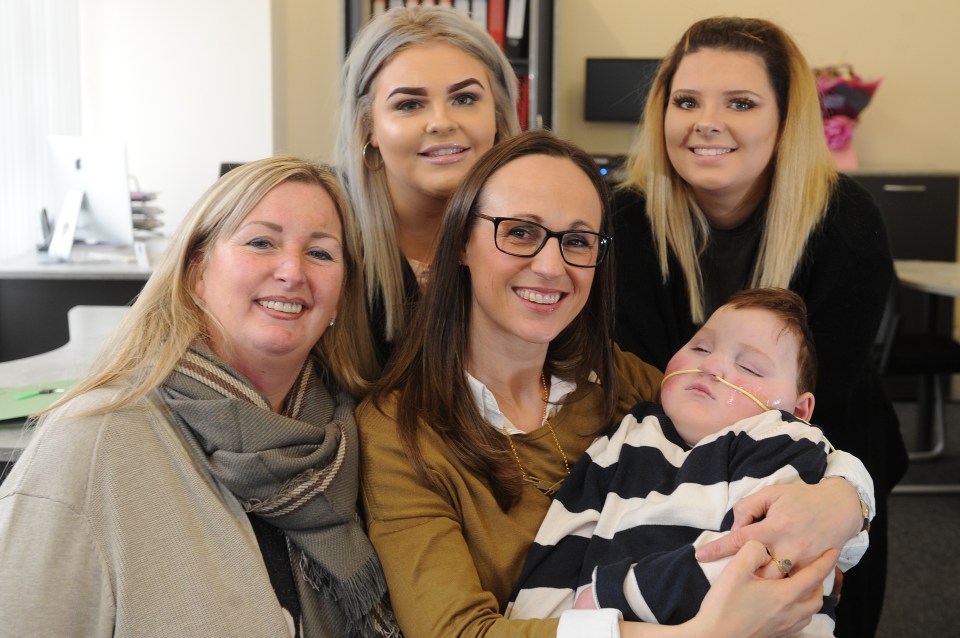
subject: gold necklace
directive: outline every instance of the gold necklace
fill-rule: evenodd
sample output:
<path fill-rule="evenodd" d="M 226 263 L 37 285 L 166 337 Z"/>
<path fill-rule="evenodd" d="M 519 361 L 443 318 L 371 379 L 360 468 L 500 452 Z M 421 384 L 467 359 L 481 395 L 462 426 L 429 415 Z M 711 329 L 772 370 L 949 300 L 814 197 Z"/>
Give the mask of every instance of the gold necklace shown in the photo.
<path fill-rule="evenodd" d="M 508 441 L 524 481 L 531 484 L 548 497 L 552 497 L 560 488 L 566 476 L 552 484 L 547 481 L 528 474 L 522 464 L 516 447 L 513 441 L 512 435 L 506 434 Z M 568 460 L 554 429 L 547 418 L 549 396 L 544 374 L 541 372 L 541 381 L 543 392 L 543 401 L 544 405 L 541 422 L 549 430 L 560 453 L 565 470 L 565 474 L 569 476 L 570 470 Z"/>

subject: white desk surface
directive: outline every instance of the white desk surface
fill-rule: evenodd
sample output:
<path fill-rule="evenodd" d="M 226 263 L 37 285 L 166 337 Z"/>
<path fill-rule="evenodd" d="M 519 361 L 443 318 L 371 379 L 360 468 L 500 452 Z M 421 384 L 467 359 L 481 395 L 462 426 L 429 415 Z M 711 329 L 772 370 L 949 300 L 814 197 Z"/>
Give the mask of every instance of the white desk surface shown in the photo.
<path fill-rule="evenodd" d="M 121 306 L 77 306 L 68 311 L 68 319 L 70 339 L 64 346 L 42 354 L 8 362 L 0 363 L 0 387 L 18 387 L 59 379 L 81 378 L 85 376 L 104 342 L 129 309 Z M 0 432 L 0 461 L 15 459 L 32 436 L 32 431 L 14 427 L 1 427 Z"/>
<path fill-rule="evenodd" d="M 73 248 L 70 261 L 64 262 L 51 261 L 47 254 L 34 251 L 0 260 L 0 279 L 19 279 L 138 280 L 145 281 L 151 275 L 154 266 L 162 255 L 169 242 L 167 238 L 157 237 L 145 241 L 151 267 L 143 268 L 137 265 L 132 247 L 107 247 L 78 245 Z"/>
<path fill-rule="evenodd" d="M 897 277 L 902 284 L 925 292 L 948 297 L 960 297 L 960 262 L 929 261 L 923 260 L 895 260 L 895 266 Z"/>

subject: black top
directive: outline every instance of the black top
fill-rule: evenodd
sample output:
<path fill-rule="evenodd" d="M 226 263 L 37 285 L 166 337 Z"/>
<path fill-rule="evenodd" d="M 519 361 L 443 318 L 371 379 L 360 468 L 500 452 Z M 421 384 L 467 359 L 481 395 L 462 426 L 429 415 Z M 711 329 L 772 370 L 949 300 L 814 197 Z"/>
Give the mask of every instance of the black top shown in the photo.
<path fill-rule="evenodd" d="M 755 213 L 749 216 L 745 222 L 735 228 L 727 229 L 711 228 L 711 239 L 699 260 L 704 292 L 704 316 L 709 316 L 718 308 L 723 305 L 732 294 L 748 286 L 753 273 L 753 268 L 758 254 L 766 204 L 762 203 Z"/>
<path fill-rule="evenodd" d="M 277 528 L 255 514 L 247 513 L 258 543 L 270 581 L 273 587 L 279 603 L 290 616 L 293 622 L 294 632 L 293 638 L 301 638 L 302 612 L 299 602 L 286 536 Z"/>
<path fill-rule="evenodd" d="M 896 413 L 883 390 L 870 352 L 895 272 L 880 211 L 868 193 L 848 176 L 841 176 L 824 220 L 810 238 L 790 286 L 806 302 L 819 363 L 813 421 L 822 428 L 835 447 L 859 456 L 873 477 L 877 496 L 886 494 L 905 472 L 907 459 Z M 632 191 L 619 191 L 614 194 L 614 251 L 617 273 L 617 339 L 621 347 L 662 370 L 673 354 L 691 338 L 697 328 L 692 321 L 683 275 L 672 252 L 669 258 L 670 278 L 663 281 L 642 194 Z"/>
<path fill-rule="evenodd" d="M 368 305 L 368 320 L 379 364 L 383 368 L 389 360 L 397 346 L 402 340 L 405 335 L 398 335 L 394 341 L 388 341 L 385 334 L 386 324 L 386 311 L 382 295 L 378 294 L 373 304 Z M 408 319 L 412 317 L 415 309 L 420 299 L 420 292 L 416 277 L 407 260 L 401 256 L 404 290 L 405 288 L 405 306 L 404 311 L 407 315 Z"/>

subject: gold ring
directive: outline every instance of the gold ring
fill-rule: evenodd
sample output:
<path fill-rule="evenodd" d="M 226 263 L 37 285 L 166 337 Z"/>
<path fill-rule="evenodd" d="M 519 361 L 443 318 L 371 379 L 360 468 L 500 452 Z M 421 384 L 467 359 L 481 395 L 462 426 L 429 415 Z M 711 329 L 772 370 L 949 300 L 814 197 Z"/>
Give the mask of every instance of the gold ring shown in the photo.
<path fill-rule="evenodd" d="M 786 578 L 789 574 L 793 567 L 793 562 L 789 559 L 779 559 L 771 557 L 771 559 L 776 565 L 778 569 Z"/>

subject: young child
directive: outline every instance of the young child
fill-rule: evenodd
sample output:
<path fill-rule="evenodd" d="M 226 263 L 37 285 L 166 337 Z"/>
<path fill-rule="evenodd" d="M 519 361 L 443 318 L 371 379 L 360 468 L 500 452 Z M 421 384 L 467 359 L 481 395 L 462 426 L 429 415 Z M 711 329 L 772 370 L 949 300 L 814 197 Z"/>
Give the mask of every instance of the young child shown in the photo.
<path fill-rule="evenodd" d="M 732 507 L 738 500 L 772 483 L 818 482 L 823 476 L 830 445 L 819 429 L 807 423 L 813 413 L 816 361 L 804 301 L 791 291 L 769 288 L 741 291 L 720 307 L 668 364 L 662 385 L 661 404 L 639 403 L 614 430 L 593 443 L 565 481 L 538 532 L 507 615 L 518 618 L 550 617 L 572 607 L 617 608 L 625 619 L 676 625 L 695 615 L 713 580 L 727 562 L 697 563 L 695 549 L 729 531 L 733 521 Z M 825 595 L 823 608 L 803 635 L 833 635 L 833 600 Z M 845 571 L 862 557 L 868 543 L 866 530 L 846 545 L 839 566 Z M 793 564 L 784 557 L 770 557 L 781 573 L 788 576 Z M 824 585 L 826 594 L 832 592 L 832 579 Z"/>

